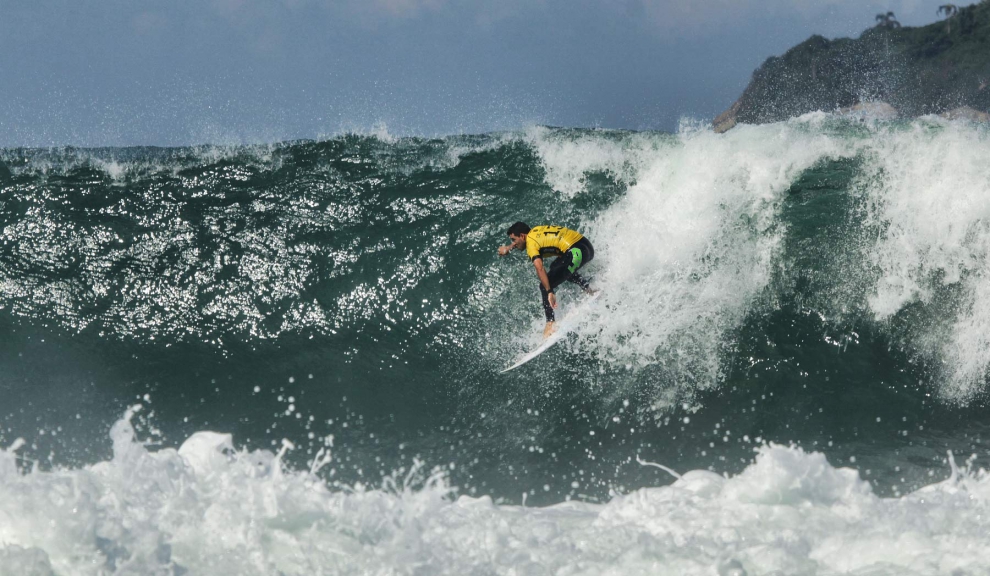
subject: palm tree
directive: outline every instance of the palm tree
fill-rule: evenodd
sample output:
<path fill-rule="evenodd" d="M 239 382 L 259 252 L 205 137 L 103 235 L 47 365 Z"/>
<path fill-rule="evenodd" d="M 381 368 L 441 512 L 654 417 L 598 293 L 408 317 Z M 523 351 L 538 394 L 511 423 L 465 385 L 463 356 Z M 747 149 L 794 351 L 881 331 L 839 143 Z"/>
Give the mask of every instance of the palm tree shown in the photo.
<path fill-rule="evenodd" d="M 876 15 L 877 26 L 887 28 L 900 28 L 901 24 L 897 21 L 895 17 L 894 12 L 889 11 L 885 14 L 880 13 Z"/>
<path fill-rule="evenodd" d="M 947 34 L 951 34 L 951 19 L 958 14 L 958 7 L 953 4 L 946 4 L 938 7 L 937 11 L 937 15 L 942 15 L 943 13 L 946 18 L 947 26 Z"/>

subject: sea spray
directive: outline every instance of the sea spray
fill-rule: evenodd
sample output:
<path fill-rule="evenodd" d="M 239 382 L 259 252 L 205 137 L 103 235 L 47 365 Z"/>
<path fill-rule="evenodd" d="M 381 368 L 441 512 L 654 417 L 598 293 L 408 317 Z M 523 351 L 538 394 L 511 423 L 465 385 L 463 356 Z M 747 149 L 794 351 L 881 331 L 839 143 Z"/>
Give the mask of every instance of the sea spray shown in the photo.
<path fill-rule="evenodd" d="M 784 125 L 743 129 L 728 139 L 705 131 L 684 133 L 676 145 L 655 153 L 621 201 L 596 218 L 589 230 L 598 239 L 604 268 L 601 277 L 611 312 L 599 323 L 587 325 L 587 333 L 599 333 L 598 345 L 616 359 L 641 365 L 662 365 L 669 368 L 668 381 L 696 390 L 714 386 L 724 374 L 719 359 L 723 357 L 728 334 L 740 325 L 770 281 L 786 228 L 779 220 L 779 210 L 787 190 L 799 174 L 816 163 L 855 154 L 855 147 L 847 143 Z"/>

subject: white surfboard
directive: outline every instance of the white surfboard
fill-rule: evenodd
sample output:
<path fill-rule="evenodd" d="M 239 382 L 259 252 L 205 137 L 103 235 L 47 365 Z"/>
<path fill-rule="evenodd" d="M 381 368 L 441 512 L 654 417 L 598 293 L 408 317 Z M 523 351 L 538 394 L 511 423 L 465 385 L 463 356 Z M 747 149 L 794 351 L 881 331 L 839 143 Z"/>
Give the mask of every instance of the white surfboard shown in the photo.
<path fill-rule="evenodd" d="M 580 318 L 588 311 L 601 294 L 600 290 L 587 298 L 573 309 L 563 318 L 556 323 L 556 331 L 542 342 L 537 348 L 527 353 L 516 360 L 515 363 L 503 370 L 502 373 L 508 372 L 525 364 L 538 356 L 553 346 L 578 326 Z"/>

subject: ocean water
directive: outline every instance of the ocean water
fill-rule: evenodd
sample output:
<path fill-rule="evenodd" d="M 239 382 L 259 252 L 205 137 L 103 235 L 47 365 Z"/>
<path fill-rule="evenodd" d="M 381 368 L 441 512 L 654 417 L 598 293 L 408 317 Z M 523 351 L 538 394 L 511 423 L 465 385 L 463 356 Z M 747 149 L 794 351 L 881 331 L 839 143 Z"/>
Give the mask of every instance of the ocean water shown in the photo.
<path fill-rule="evenodd" d="M 0 149 L 0 575 L 94 574 L 990 574 L 985 542 L 990 529 L 990 411 L 987 404 L 990 316 L 990 132 L 981 126 L 932 118 L 878 123 L 815 113 L 778 124 L 739 127 L 721 136 L 686 123 L 676 134 L 532 127 L 513 132 L 428 139 L 365 135 L 247 147 Z M 517 220 L 566 225 L 587 234 L 597 251 L 587 273 L 603 294 L 578 330 L 533 362 L 506 375 L 499 372 L 539 340 L 542 318 L 535 275 L 523 256 L 497 257 L 506 226 Z M 582 301 L 573 285 L 558 294 L 564 311 Z"/>

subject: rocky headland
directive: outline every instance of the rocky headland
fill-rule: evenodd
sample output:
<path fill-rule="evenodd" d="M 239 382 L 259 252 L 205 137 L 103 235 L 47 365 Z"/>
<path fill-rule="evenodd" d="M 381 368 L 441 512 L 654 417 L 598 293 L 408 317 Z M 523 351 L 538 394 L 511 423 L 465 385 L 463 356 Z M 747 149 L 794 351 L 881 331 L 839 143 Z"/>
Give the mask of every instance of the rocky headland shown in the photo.
<path fill-rule="evenodd" d="M 963 7 L 947 4 L 938 9 L 943 20 L 923 27 L 900 27 L 892 13 L 876 15 L 876 26 L 866 30 L 857 39 L 843 38 L 832 40 L 816 35 L 789 50 L 782 56 L 768 58 L 754 73 L 751 81 L 739 99 L 713 121 L 715 132 L 724 132 L 739 123 L 756 124 L 778 121 L 813 111 L 867 112 L 880 117 L 911 117 L 928 114 L 982 121 L 990 121 L 990 1 Z"/>

